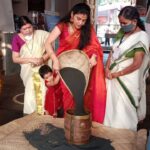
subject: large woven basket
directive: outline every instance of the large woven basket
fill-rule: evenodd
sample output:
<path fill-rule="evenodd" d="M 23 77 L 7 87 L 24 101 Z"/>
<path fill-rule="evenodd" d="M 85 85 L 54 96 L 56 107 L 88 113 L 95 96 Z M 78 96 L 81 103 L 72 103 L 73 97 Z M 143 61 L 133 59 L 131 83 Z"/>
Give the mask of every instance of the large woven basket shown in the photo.
<path fill-rule="evenodd" d="M 66 51 L 62 53 L 58 56 L 58 57 L 61 67 L 61 69 L 68 67 L 74 68 L 79 70 L 84 74 L 86 82 L 85 91 L 88 85 L 90 73 L 90 65 L 88 56 L 82 51 L 81 50 L 73 49 L 71 50 Z"/>

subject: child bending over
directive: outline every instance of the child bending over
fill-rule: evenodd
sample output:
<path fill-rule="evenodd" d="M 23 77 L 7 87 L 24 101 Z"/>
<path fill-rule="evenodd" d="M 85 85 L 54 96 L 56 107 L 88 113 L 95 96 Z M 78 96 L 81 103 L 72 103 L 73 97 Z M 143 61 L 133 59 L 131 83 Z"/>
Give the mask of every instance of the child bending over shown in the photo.
<path fill-rule="evenodd" d="M 63 113 L 62 110 L 62 104 L 61 100 L 62 94 L 61 88 L 60 87 L 62 86 L 59 86 L 60 82 L 59 83 L 60 79 L 60 78 L 59 74 L 54 73 L 51 68 L 47 65 L 44 65 L 40 67 L 39 72 L 40 76 L 45 80 L 45 84 L 47 88 L 45 100 L 45 114 L 47 114 L 51 115 L 55 117 L 59 117 L 59 116 L 61 117 Z"/>

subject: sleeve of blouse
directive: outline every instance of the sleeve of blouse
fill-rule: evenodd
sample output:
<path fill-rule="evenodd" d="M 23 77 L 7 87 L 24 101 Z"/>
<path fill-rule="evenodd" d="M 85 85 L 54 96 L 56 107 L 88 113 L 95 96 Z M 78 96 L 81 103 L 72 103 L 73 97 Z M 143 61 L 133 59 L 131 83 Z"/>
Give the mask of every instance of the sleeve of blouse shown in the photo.
<path fill-rule="evenodd" d="M 64 24 L 65 23 L 61 23 L 57 24 L 57 26 L 60 30 L 61 32 L 63 30 Z"/>
<path fill-rule="evenodd" d="M 19 52 L 20 50 L 20 49 L 17 39 L 17 35 L 14 35 L 12 39 L 12 51 Z"/>

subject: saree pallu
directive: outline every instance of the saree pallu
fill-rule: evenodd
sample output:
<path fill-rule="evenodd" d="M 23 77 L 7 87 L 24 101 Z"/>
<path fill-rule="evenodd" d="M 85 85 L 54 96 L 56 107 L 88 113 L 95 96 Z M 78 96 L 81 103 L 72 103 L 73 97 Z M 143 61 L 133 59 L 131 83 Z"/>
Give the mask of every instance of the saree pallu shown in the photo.
<path fill-rule="evenodd" d="M 120 40 L 116 41 L 116 42 L 113 47 L 114 52 L 113 53 L 111 58 L 111 63 L 110 68 L 111 72 L 116 72 L 120 71 L 124 69 L 133 63 L 134 55 L 133 55 L 136 50 L 143 49 L 145 54 L 143 60 L 142 64 L 140 68 L 128 74 L 112 79 L 113 80 L 106 79 L 107 93 L 106 115 L 104 121 L 104 125 L 109 126 L 115 128 L 122 128 L 126 129 L 137 130 L 137 125 L 139 120 L 143 120 L 145 118 L 146 112 L 146 90 L 145 92 L 146 87 L 145 80 L 147 76 L 148 72 L 149 52 L 149 43 L 147 34 L 143 31 L 141 31 L 131 35 L 125 40 L 121 43 L 119 47 L 119 51 L 118 52 L 115 48 L 119 45 L 120 41 Z"/>
<path fill-rule="evenodd" d="M 35 67 L 33 67 L 32 64 L 28 63 L 30 64 L 21 64 L 21 71 L 20 75 L 23 81 L 24 87 L 25 85 L 24 103 L 24 107 L 23 112 L 24 114 L 28 114 L 32 113 L 37 110 L 37 112 L 41 114 L 42 113 L 44 112 L 44 107 L 45 95 L 46 89 L 45 84 L 43 80 L 38 73 L 39 67 L 41 66 Z M 49 33 L 44 31 L 39 30 L 35 30 L 34 33 L 33 39 L 29 41 L 28 41 L 23 45 L 22 46 L 20 52 L 20 57 L 25 58 L 38 58 L 42 57 L 45 51 L 44 45 L 45 41 L 48 36 Z M 38 103 L 38 107 L 37 105 Z"/>
<path fill-rule="evenodd" d="M 94 66 L 91 70 L 90 78 L 89 81 L 87 89 L 84 97 L 84 101 L 85 109 L 90 111 L 92 115 L 92 120 L 101 123 L 103 123 L 105 113 L 106 97 L 106 90 L 104 74 L 103 55 L 102 49 L 96 36 L 96 34 L 92 26 L 91 28 L 91 38 L 89 44 L 82 50 L 88 55 L 89 59 L 92 55 L 92 54 L 96 54 L 97 56 L 97 65 Z M 60 24 L 58 26 L 61 31 L 60 39 L 60 43 L 59 47 L 57 51 L 57 55 L 61 54 L 62 52 L 78 48 L 78 46 L 80 35 L 80 31 L 76 31 L 71 35 L 70 36 L 68 32 L 68 28 L 67 24 L 63 24 L 63 28 Z M 63 95 L 64 93 L 63 99 L 64 111 L 66 111 L 68 109 L 73 107 L 74 103 L 73 97 L 69 92 L 68 94 L 67 88 L 64 87 L 64 85 L 62 85 L 63 87 Z"/>

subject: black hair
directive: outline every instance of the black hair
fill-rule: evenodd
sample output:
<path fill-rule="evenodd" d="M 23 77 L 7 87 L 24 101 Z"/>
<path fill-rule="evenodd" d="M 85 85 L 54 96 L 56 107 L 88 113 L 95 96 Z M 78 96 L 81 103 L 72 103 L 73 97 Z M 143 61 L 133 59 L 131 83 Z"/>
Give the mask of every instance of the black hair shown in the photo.
<path fill-rule="evenodd" d="M 145 31 L 145 28 L 144 24 L 140 18 L 140 16 L 138 11 L 136 7 L 132 6 L 125 6 L 127 7 L 122 8 L 118 16 L 118 17 L 122 16 L 127 19 L 132 20 L 136 19 L 137 21 L 137 25 L 141 30 Z"/>
<path fill-rule="evenodd" d="M 78 46 L 78 50 L 79 48 L 80 50 L 84 48 L 88 43 L 89 45 L 89 43 L 91 36 L 91 24 L 90 13 L 91 11 L 89 6 L 85 3 L 79 3 L 74 6 L 73 7 L 66 16 L 61 19 L 60 20 L 58 23 L 58 24 L 64 22 L 62 23 L 66 23 L 71 22 L 71 13 L 73 13 L 73 15 L 78 14 L 82 14 L 87 15 L 87 19 L 85 25 L 81 27 L 83 28 L 81 28 L 80 41 Z"/>
<path fill-rule="evenodd" d="M 52 68 L 51 70 L 50 66 L 46 65 L 44 65 L 39 68 L 39 73 L 42 79 L 43 77 L 44 79 L 44 75 L 50 72 L 52 72 Z"/>
<path fill-rule="evenodd" d="M 18 20 L 18 27 L 20 31 L 21 27 L 27 24 L 29 24 L 33 25 L 32 21 L 26 16 L 20 16 Z"/>

